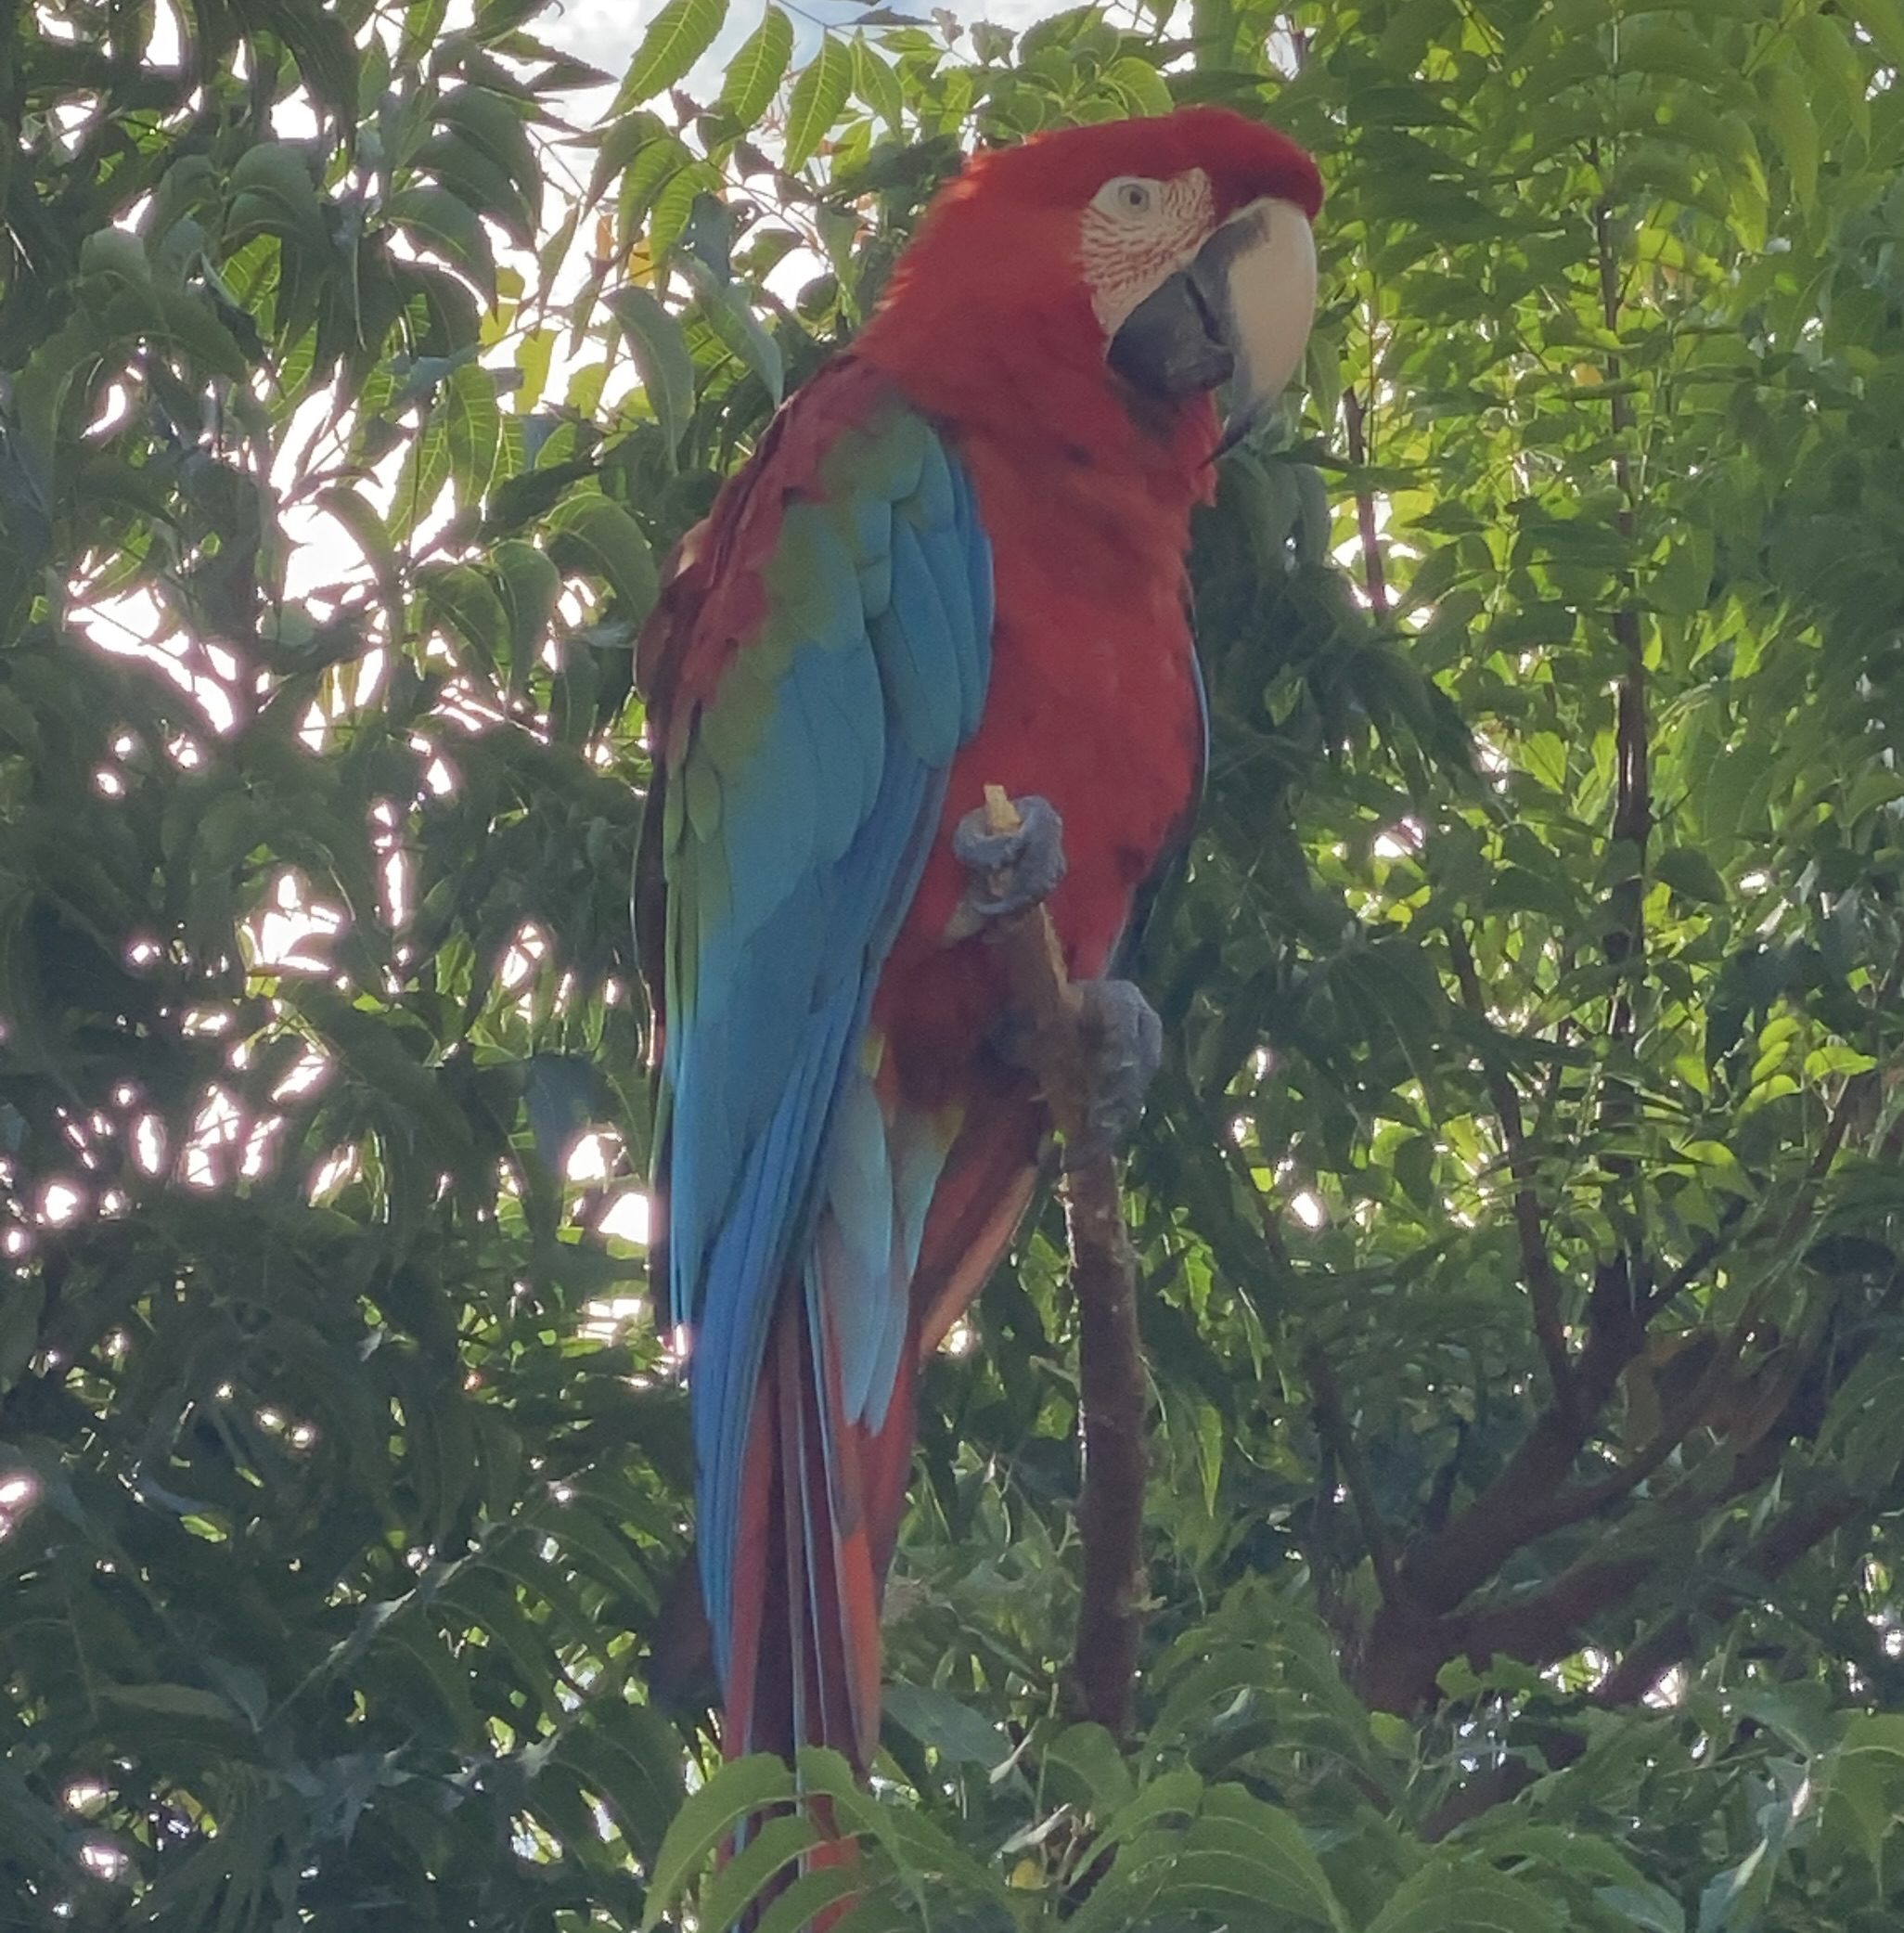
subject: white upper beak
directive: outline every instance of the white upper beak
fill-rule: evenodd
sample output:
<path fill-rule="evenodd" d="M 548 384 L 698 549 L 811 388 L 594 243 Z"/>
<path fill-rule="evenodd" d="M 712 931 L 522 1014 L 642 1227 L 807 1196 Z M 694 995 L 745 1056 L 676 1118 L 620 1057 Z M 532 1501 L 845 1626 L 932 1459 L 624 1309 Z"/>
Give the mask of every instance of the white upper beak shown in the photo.
<path fill-rule="evenodd" d="M 1210 238 L 1191 271 L 1192 277 L 1215 308 L 1235 362 L 1220 451 L 1234 445 L 1275 401 L 1299 367 L 1314 317 L 1319 279 L 1311 225 L 1301 210 L 1286 200 L 1267 197 L 1241 211 Z"/>

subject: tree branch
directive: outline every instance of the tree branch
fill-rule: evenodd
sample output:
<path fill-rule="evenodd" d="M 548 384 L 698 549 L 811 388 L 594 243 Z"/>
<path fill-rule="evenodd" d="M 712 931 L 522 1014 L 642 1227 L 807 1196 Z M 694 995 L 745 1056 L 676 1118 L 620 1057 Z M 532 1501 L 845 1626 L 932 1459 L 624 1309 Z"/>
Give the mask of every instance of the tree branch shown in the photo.
<path fill-rule="evenodd" d="M 1584 1560 L 1559 1574 L 1546 1587 L 1503 1604 L 1483 1608 L 1458 1621 L 1451 1650 L 1466 1655 L 1478 1671 L 1484 1669 L 1499 1654 L 1539 1669 L 1571 1656 L 1580 1648 L 1587 1627 L 1594 1617 L 1624 1602 L 1652 1572 L 1658 1559 L 1653 1553 L 1637 1550 L 1626 1555 Z"/>
<path fill-rule="evenodd" d="M 1648 1638 L 1632 1647 L 1602 1679 L 1589 1695 L 1592 1706 L 1606 1711 L 1639 1703 L 1692 1652 L 1695 1617 L 1722 1607 L 1737 1592 L 1717 1584 L 1694 1604 L 1675 1613 Z M 1833 1487 L 1795 1506 L 1767 1527 L 1743 1553 L 1743 1566 L 1760 1578 L 1771 1581 L 1839 1527 L 1855 1513 L 1859 1499 Z M 1431 1842 L 1439 1841 L 1461 1824 L 1513 1799 L 1542 1775 L 1542 1769 L 1512 1757 L 1469 1780 L 1441 1803 L 1423 1823 L 1422 1836 Z M 1542 1597 L 1553 1601 L 1573 1579 L 1564 1602 L 1549 1604 L 1560 1615 L 1586 1610 L 1615 1581 L 1611 1565 L 1595 1577 L 1591 1566 L 1580 1566 L 1557 1580 Z M 1559 1770 L 1579 1759 L 1588 1738 L 1572 1729 L 1559 1729 L 1541 1744 L 1548 1770 Z M 1517 1656 L 1510 1641 L 1518 1634 L 1503 1620 L 1483 1634 Z M 1500 1615 L 1512 1619 L 1517 1607 Z"/>
<path fill-rule="evenodd" d="M 1541 1412 L 1487 1488 L 1437 1535 L 1414 1547 L 1401 1565 L 1401 1584 L 1425 1613 L 1437 1616 L 1451 1612 L 1469 1594 L 1499 1571 L 1509 1556 L 1549 1529 L 1558 1494 L 1597 1417 L 1625 1368 L 1643 1345 L 1644 1326 L 1635 1317 L 1624 1322 L 1611 1318 L 1595 1326 L 1574 1367 L 1574 1402 L 1566 1411 L 1552 1403 Z"/>
<path fill-rule="evenodd" d="M 1608 1710 L 1639 1701 L 1692 1652 L 1694 1617 L 1718 1609 L 1739 1594 L 1736 1586 L 1729 1582 L 1713 1585 L 1694 1604 L 1674 1614 L 1653 1635 L 1632 1647 L 1595 1687 L 1591 1695 L 1594 1705 Z M 1859 1507 L 1859 1498 L 1833 1487 L 1794 1507 L 1776 1519 L 1744 1549 L 1737 1566 L 1728 1566 L 1729 1575 L 1740 1567 L 1768 1581 L 1774 1580 L 1807 1553 L 1843 1526 Z"/>
<path fill-rule="evenodd" d="M 1774 1379 L 1762 1376 L 1743 1387 L 1751 1401 L 1725 1421 L 1729 1399 L 1742 1391 L 1733 1374 L 1745 1324 L 1715 1351 L 1671 1421 L 1638 1460 L 1597 1485 L 1570 1493 L 1577 1505 L 1608 1501 L 1630 1486 L 1635 1472 L 1664 1460 L 1665 1448 L 1703 1420 L 1724 1436 L 1730 1453 L 1684 1476 L 1619 1543 L 1582 1558 L 1540 1591 L 1446 1617 L 1398 1619 L 1382 1682 L 1390 1707 L 1431 1695 L 1435 1674 L 1447 1658 L 1465 1654 L 1479 1670 L 1497 1654 L 1538 1666 L 1571 1654 L 1584 1639 L 1587 1622 L 1630 1595 L 1684 1539 L 1684 1527 L 1761 1488 L 1777 1475 L 1790 1442 L 1814 1427 L 1833 1386 L 1840 1386 L 1872 1344 L 1841 1349 L 1823 1335 Z M 1814 1517 L 1814 1498 L 1788 1512 L 1744 1549 L 1744 1561 L 1762 1576 L 1775 1576 L 1851 1514 L 1857 1500 Z M 1618 1666 L 1609 1682 L 1639 1685 L 1638 1697 L 1691 1648 L 1693 1611 L 1677 1615 Z M 1699 1602 L 1711 1609 L 1724 1608 L 1729 1586 L 1717 1579 Z M 1582 1507 L 1564 1514 L 1570 1523 L 1587 1514 Z"/>
<path fill-rule="evenodd" d="M 1087 1133 L 1091 1046 L 1086 1019 L 1049 914 L 1042 905 L 998 920 L 989 930 L 1005 967 L 1011 1005 L 1031 1023 L 1025 1051 L 1068 1153 L 1062 1186 L 1078 1323 L 1083 1480 L 1078 1511 L 1084 1574 L 1071 1675 L 1082 1713 L 1121 1738 L 1129 1729 L 1147 1582 L 1141 1553 L 1141 1524 L 1146 1476 L 1146 1385 L 1137 1322 L 1137 1268 L 1123 1216 L 1118 1164 L 1111 1149 L 1093 1146 Z M 1001 787 L 985 787 L 985 809 L 992 831 L 1016 831 L 1017 816 Z"/>
<path fill-rule="evenodd" d="M 1735 1592 L 1717 1585 L 1695 1604 L 1675 1613 L 1649 1637 L 1631 1648 L 1602 1679 L 1589 1695 L 1592 1706 L 1607 1711 L 1639 1703 L 1692 1652 L 1694 1617 L 1719 1607 Z M 1796 1505 L 1769 1526 L 1743 1554 L 1743 1566 L 1761 1579 L 1773 1580 L 1852 1516 L 1859 1500 L 1834 1488 Z M 1424 1822 L 1422 1835 L 1432 1843 L 1439 1840 L 1464 1823 L 1513 1798 L 1542 1776 L 1542 1769 L 1517 1757 L 1477 1774 L 1447 1797 Z M 1577 1760 L 1589 1740 L 1577 1732 L 1562 1728 L 1541 1743 L 1548 1770 L 1558 1770 Z M 1611 1576 L 1596 1581 L 1584 1570 L 1576 1575 L 1572 1608 L 1578 1609 Z M 1504 1639 L 1513 1635 L 1502 1625 L 1492 1634 Z M 1558 1592 L 1564 1577 L 1551 1590 Z"/>

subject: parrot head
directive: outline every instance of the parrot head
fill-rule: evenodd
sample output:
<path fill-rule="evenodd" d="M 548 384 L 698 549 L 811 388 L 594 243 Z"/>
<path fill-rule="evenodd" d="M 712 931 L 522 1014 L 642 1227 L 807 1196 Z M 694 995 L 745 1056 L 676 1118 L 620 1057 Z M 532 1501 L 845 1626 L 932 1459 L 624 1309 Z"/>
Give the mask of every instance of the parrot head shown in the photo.
<path fill-rule="evenodd" d="M 1209 414 L 1206 399 L 1227 386 L 1229 409 L 1218 450 L 1239 438 L 1295 372 L 1313 318 L 1318 274 L 1311 228 L 1324 192 L 1314 161 L 1285 135 L 1223 108 L 1191 107 L 1160 117 L 1064 129 L 976 156 L 937 197 L 860 341 L 863 353 L 924 380 L 957 414 L 974 408 L 980 383 L 1014 411 L 1078 410 L 1090 389 L 1104 401 L 1170 420 L 1187 405 Z"/>

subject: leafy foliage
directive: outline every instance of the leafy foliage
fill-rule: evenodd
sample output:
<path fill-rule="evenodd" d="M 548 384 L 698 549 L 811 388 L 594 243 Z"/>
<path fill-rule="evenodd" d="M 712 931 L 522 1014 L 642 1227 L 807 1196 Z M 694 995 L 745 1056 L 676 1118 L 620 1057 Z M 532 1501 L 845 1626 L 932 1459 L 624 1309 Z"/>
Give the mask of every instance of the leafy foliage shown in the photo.
<path fill-rule="evenodd" d="M 687 1538 L 684 1411 L 639 1252 L 645 1038 L 624 925 L 645 763 L 628 652 L 664 554 L 796 384 L 863 319 L 931 187 L 970 143 L 1214 98 L 1273 115 L 1323 158 L 1325 311 L 1285 427 L 1228 460 L 1193 561 L 1216 742 L 1207 811 L 1147 965 L 1171 1050 L 1129 1176 L 1154 1395 L 1151 1636 L 1134 1740 L 1070 1721 L 1076 1393 L 1059 1226 L 1045 1216 L 926 1380 L 920 1483 L 891 1598 L 886 1779 L 871 1797 L 819 1755 L 798 1774 L 862 1840 L 860 1870 L 816 1866 L 769 1910 L 779 1933 L 854 1889 L 853 1928 L 1292 1925 L 1361 1932 L 1888 1928 L 1904 1904 L 1898 1563 L 1904 667 L 1901 14 L 1892 0 L 1372 0 L 1060 14 L 1020 33 L 875 13 L 818 36 L 768 7 L 705 82 L 723 0 L 671 0 L 617 82 L 544 44 L 534 4 L 190 6 L 174 47 L 150 8 L 52 0 L 5 27 L 6 266 L 0 296 L 0 1900 L 20 1927 L 721 1927 L 812 1837 L 790 1813 L 719 1871 L 707 1857 L 729 1822 L 793 1788 L 785 1767 L 716 1763 L 704 1710 L 650 1695 Z"/>

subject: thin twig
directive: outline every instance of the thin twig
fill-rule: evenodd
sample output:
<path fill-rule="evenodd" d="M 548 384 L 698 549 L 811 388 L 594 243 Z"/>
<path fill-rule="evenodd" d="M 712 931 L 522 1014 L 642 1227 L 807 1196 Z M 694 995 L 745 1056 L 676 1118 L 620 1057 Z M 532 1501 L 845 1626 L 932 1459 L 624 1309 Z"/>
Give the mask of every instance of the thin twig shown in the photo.
<path fill-rule="evenodd" d="M 1612 614 L 1612 627 L 1624 662 L 1616 697 L 1616 793 L 1609 831 L 1611 842 L 1632 846 L 1632 870 L 1615 885 L 1612 896 L 1615 920 L 1606 940 L 1607 956 L 1615 968 L 1632 961 L 1636 970 L 1643 941 L 1644 866 L 1653 824 L 1646 670 L 1643 638 L 1629 576 L 1621 573 L 1622 603 Z M 1625 440 L 1636 424 L 1631 396 L 1621 386 L 1624 370 L 1618 353 L 1608 353 L 1605 372 L 1615 447 L 1613 468 L 1621 503 L 1614 520 L 1620 535 L 1630 543 L 1636 535 L 1636 489 Z M 1608 203 L 1602 200 L 1593 212 L 1602 322 L 1609 332 L 1616 335 L 1620 322 L 1621 294 Z M 1614 1005 L 1609 1030 L 1615 1038 L 1626 1038 L 1632 1031 L 1634 974 L 1629 973 Z"/>
<path fill-rule="evenodd" d="M 1808 1173 L 1807 1184 L 1785 1224 L 1786 1239 L 1795 1235 L 1808 1210 L 1812 1191 L 1824 1179 L 1842 1148 L 1853 1121 L 1880 1084 L 1875 1069 L 1849 1076 L 1842 1087 Z M 1904 980 L 1904 948 L 1894 956 L 1872 998 L 1870 1010 L 1874 1022 L 1881 1020 L 1894 1005 Z"/>
<path fill-rule="evenodd" d="M 1373 493 L 1358 487 L 1356 497 L 1359 537 L 1364 561 L 1366 589 L 1371 612 L 1379 623 L 1386 620 L 1390 608 L 1384 571 L 1378 542 Z M 1344 392 L 1344 409 L 1349 457 L 1357 470 L 1367 466 L 1366 425 L 1368 411 L 1358 393 L 1351 387 Z"/>
<path fill-rule="evenodd" d="M 1561 1310 L 1562 1291 L 1549 1251 L 1518 1093 L 1508 1073 L 1484 1055 L 1484 1067 L 1515 1190 L 1512 1207 L 1536 1332 L 1556 1404 L 1564 1411 L 1573 1401 L 1572 1370 Z M 1451 922 L 1447 931 L 1450 952 L 1463 1002 L 1478 1021 L 1487 1024 L 1486 1005 L 1472 949 L 1460 924 Z"/>
<path fill-rule="evenodd" d="M 1332 1365 L 1321 1349 L 1313 1347 L 1306 1354 L 1305 1368 L 1313 1394 L 1312 1412 L 1319 1437 L 1339 1467 L 1368 1550 L 1383 1600 L 1394 1601 L 1397 1593 L 1397 1563 L 1394 1540 L 1374 1500 L 1373 1486 L 1358 1443 L 1346 1416 Z"/>
<path fill-rule="evenodd" d="M 1872 1072 L 1850 1076 L 1840 1089 L 1815 1153 L 1782 1222 L 1780 1239 L 1787 1243 L 1796 1239 L 1812 1209 L 1815 1192 L 1833 1166 L 1859 1111 L 1869 1102 L 1877 1076 Z M 1648 1320 L 1690 1287 L 1726 1249 L 1728 1239 L 1746 1215 L 1746 1203 L 1738 1199 L 1728 1204 L 1719 1232 L 1704 1236 L 1678 1269 L 1652 1295 L 1640 1313 Z M 1870 1005 L 1874 1021 L 1890 1011 L 1904 985 L 1904 949 L 1898 951 L 1874 992 Z"/>
<path fill-rule="evenodd" d="M 1087 1022 L 1048 912 L 1042 905 L 998 920 L 990 929 L 1004 963 L 1011 1003 L 1031 1024 L 1024 1050 L 1068 1153 L 1063 1182 L 1073 1289 L 1078 1308 L 1080 1398 L 1084 1475 L 1078 1511 L 1084 1576 L 1071 1675 L 1083 1714 L 1121 1737 L 1129 1732 L 1147 1583 L 1140 1548 L 1146 1474 L 1146 1386 L 1138 1329 L 1136 1260 L 1124 1221 L 1117 1160 L 1110 1148 L 1094 1146 L 1087 1129 L 1091 1056 Z M 1001 787 L 987 786 L 984 804 L 991 831 L 1016 831 L 1018 817 Z"/>

